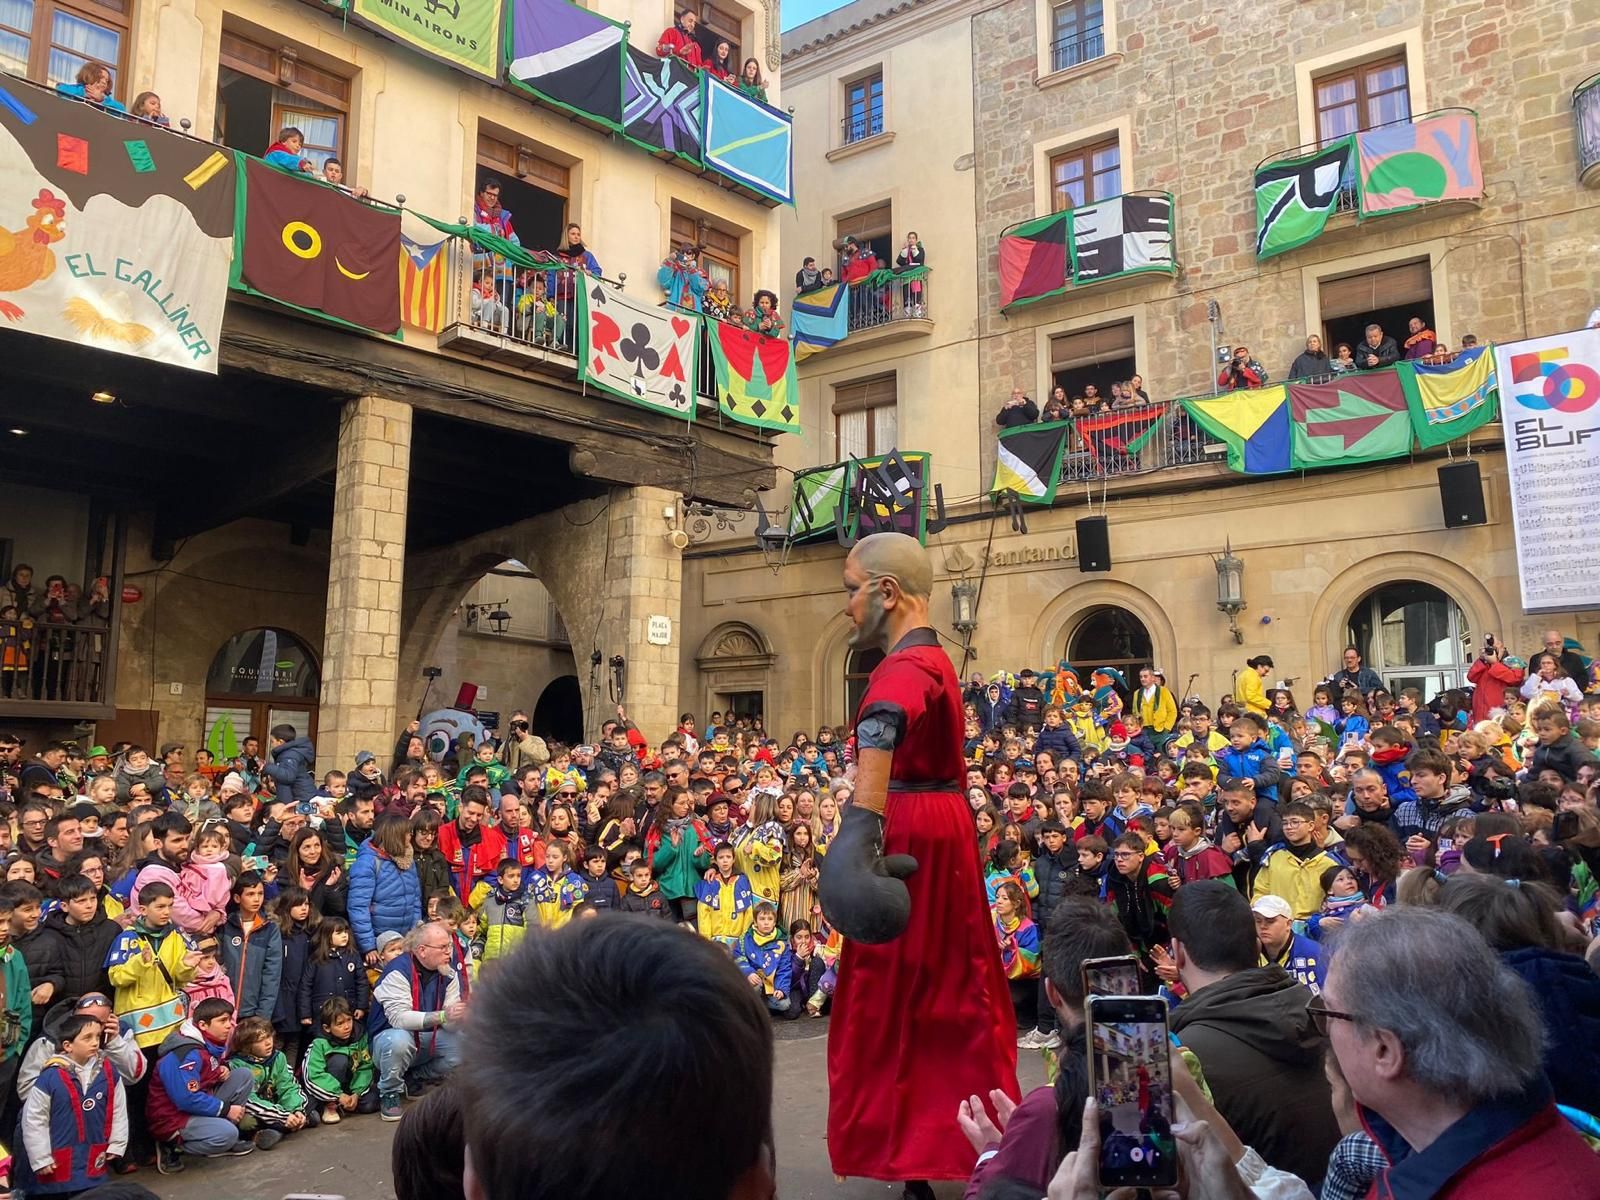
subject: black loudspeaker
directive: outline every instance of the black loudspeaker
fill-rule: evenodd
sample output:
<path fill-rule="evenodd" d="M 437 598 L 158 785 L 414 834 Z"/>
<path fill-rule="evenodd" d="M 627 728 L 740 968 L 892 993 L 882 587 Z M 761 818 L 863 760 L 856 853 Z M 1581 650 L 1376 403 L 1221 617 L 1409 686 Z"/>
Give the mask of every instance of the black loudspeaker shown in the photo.
<path fill-rule="evenodd" d="M 1102 516 L 1081 518 L 1076 523 L 1076 535 L 1078 546 L 1078 565 L 1080 572 L 1107 572 L 1112 568 L 1107 517 Z"/>
<path fill-rule="evenodd" d="M 1438 481 L 1445 527 L 1450 528 L 1483 525 L 1488 523 L 1478 461 L 1470 460 L 1443 465 L 1438 468 Z"/>

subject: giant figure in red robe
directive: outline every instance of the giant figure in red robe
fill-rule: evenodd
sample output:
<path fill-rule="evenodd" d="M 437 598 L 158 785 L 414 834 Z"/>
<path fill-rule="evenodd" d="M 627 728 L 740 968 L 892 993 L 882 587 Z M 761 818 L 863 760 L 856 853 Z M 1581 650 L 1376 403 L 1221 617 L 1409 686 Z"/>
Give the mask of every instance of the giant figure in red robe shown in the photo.
<path fill-rule="evenodd" d="M 973 819 L 962 792 L 964 731 L 959 684 L 927 615 L 933 573 L 924 547 L 908 535 L 881 532 L 859 540 L 846 561 L 844 581 L 856 648 L 881 647 L 887 655 L 873 672 L 856 718 L 856 789 L 823 865 L 820 883 L 823 912 L 845 938 L 830 1031 L 828 1145 L 835 1174 L 907 1182 L 907 1196 L 931 1196 L 926 1180 L 966 1179 L 976 1156 L 953 1124 L 961 1101 L 997 1088 L 1017 1098 L 1015 1021 L 973 844 Z"/>

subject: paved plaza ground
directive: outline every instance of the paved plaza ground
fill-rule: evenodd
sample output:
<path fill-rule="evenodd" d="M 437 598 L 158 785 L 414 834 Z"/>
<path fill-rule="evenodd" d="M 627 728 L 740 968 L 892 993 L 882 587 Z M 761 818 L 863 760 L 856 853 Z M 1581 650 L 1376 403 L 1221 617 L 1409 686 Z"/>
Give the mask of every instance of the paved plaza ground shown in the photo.
<path fill-rule="evenodd" d="M 394 1200 L 390 1166 L 390 1145 L 393 1128 L 374 1115 L 289 1137 L 273 1151 L 211 1162 L 187 1159 L 187 1170 L 171 1178 L 144 1171 L 132 1176 L 166 1200 L 278 1200 L 294 1192 L 346 1197 L 350 1200 Z M 826 1062 L 826 1021 L 806 1019 L 778 1027 L 774 1111 L 778 1142 L 779 1194 L 784 1200 L 898 1200 L 900 1188 L 858 1178 L 837 1185 L 829 1168 L 824 1137 L 827 1105 Z M 1043 1083 L 1043 1066 L 1038 1054 L 1022 1051 L 1021 1082 L 1024 1089 Z M 936 1187 L 941 1200 L 953 1200 L 961 1195 L 961 1184 L 947 1184 Z M 959 1138 L 952 1116 L 949 1135 Z"/>

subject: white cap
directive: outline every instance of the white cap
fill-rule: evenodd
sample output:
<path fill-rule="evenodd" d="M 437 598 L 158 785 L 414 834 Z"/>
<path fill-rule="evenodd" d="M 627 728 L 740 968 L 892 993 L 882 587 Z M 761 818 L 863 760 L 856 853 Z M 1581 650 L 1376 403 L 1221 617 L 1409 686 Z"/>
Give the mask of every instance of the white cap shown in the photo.
<path fill-rule="evenodd" d="M 1289 903 L 1282 897 L 1272 894 L 1267 894 L 1256 899 L 1251 906 L 1252 912 L 1260 916 L 1268 918 L 1292 918 L 1293 911 Z"/>

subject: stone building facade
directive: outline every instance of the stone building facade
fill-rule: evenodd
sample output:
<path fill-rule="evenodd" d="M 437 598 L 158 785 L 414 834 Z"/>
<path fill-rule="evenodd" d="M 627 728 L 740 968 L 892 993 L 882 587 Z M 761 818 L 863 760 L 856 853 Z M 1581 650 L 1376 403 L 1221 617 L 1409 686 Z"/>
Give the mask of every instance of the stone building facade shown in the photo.
<path fill-rule="evenodd" d="M 783 225 L 784 263 L 817 250 L 863 206 L 894 189 L 895 229 L 936 230 L 930 333 L 907 333 L 898 342 L 848 341 L 801 366 L 811 411 L 828 420 L 834 399 L 862 380 L 892 379 L 900 448 L 929 450 L 949 508 L 945 529 L 927 539 L 936 570 L 934 614 L 956 663 L 984 673 L 1057 664 L 1162 667 L 1171 685 L 1216 700 L 1249 656 L 1268 652 L 1303 706 L 1352 640 L 1391 684 L 1433 691 L 1460 683 L 1486 632 L 1526 654 L 1550 625 L 1600 650 L 1600 612 L 1523 612 L 1499 426 L 1410 460 L 1272 478 L 1238 476 L 1206 454 L 1142 475 L 1062 484 L 1054 507 L 1027 511 L 1025 535 L 987 502 L 995 455 L 995 415 L 1015 387 L 1042 403 L 1053 385 L 1140 375 L 1156 401 L 1211 392 L 1220 345 L 1244 344 L 1280 380 L 1309 333 L 1343 340 L 1374 316 L 1399 337 L 1414 310 L 1452 347 L 1466 334 L 1501 342 L 1581 327 L 1596 298 L 1591 263 L 1600 247 L 1600 192 L 1582 183 L 1571 108 L 1573 88 L 1595 72 L 1600 11 L 1591 4 L 1254 0 L 1224 7 L 1136 0 L 1022 0 L 954 6 L 928 3 L 856 4 L 786 35 L 785 76 L 798 111 L 831 114 L 799 170 L 816 200 Z M 757 694 L 777 735 L 846 719 L 867 660 L 850 652 L 838 578 L 844 551 L 828 542 L 794 547 L 773 572 L 744 529 L 686 553 L 686 643 L 702 653 L 683 662 L 683 694 L 719 708 L 735 693 L 713 687 L 722 640 L 757 647 L 737 673 L 744 704 Z M 1362 126 L 1457 107 L 1475 111 L 1485 196 L 1366 221 L 1342 204 L 1319 239 L 1279 257 L 1257 260 L 1253 174 L 1258 163 L 1312 147 L 1337 127 L 1347 93 Z M 1068 288 L 1062 296 L 1001 313 L 996 249 L 1003 230 L 1059 207 L 1058 190 L 1078 203 L 1145 189 L 1174 196 L 1178 271 Z M 1445 526 L 1437 467 L 1468 455 L 1480 466 L 1486 523 L 1460 529 Z M 858 147 L 835 119 L 860 79 L 881 78 L 886 138 Z M 1080 570 L 1077 520 L 1106 516 L 1112 565 L 1103 573 Z M 1244 609 L 1233 620 L 1218 609 L 1216 561 L 1229 547 L 1244 565 Z M 833 446 L 825 428 L 779 460 L 794 471 L 843 457 L 836 420 Z M 977 586 L 976 628 L 967 637 L 953 625 L 953 586 Z M 782 490 L 765 498 L 772 513 L 790 501 Z"/>

